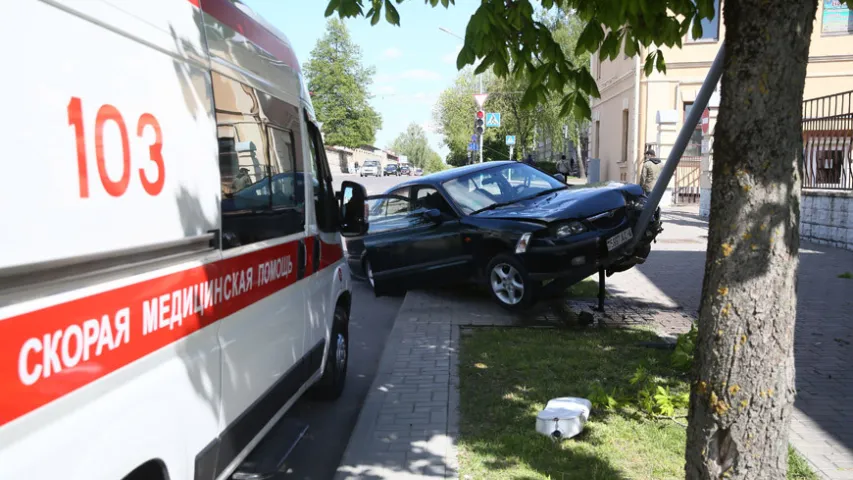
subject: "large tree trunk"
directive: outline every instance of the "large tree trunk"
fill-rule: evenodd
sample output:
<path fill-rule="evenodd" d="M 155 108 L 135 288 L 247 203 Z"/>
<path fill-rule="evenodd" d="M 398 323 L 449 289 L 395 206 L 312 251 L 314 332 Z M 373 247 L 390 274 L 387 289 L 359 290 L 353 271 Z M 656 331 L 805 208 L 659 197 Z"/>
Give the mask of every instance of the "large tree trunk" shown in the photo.
<path fill-rule="evenodd" d="M 692 387 L 689 416 L 686 475 L 688 479 L 786 479 L 788 430 L 795 392 L 793 351 L 799 240 L 800 172 L 802 153 L 801 109 L 810 42 L 817 0 L 794 0 L 769 4 L 764 0 L 726 0 L 724 7 L 726 53 L 719 116 L 715 132 L 712 200 L 697 350 L 696 381 Z"/>

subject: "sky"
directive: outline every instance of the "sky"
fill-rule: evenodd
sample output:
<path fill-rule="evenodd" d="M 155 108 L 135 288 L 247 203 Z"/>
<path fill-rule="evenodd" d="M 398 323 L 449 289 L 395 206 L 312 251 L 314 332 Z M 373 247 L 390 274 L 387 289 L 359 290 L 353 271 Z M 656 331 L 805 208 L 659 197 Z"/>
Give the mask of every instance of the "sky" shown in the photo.
<path fill-rule="evenodd" d="M 441 91 L 452 84 L 457 72 L 455 62 L 462 40 L 440 30 L 440 26 L 462 37 L 469 19 L 479 5 L 479 0 L 456 0 L 456 4 L 445 10 L 440 4 L 433 9 L 422 0 L 409 0 L 397 5 L 401 27 L 392 26 L 383 19 L 373 27 L 367 19 L 359 17 L 346 20 L 353 39 L 362 49 L 362 61 L 365 66 L 375 66 L 376 72 L 371 90 L 374 97 L 370 103 L 382 115 L 383 127 L 377 132 L 375 146 L 385 149 L 413 121 L 426 129 L 431 147 L 444 157 L 449 150 L 441 145 L 441 136 L 434 132 L 432 117 L 433 107 Z M 287 35 L 301 64 L 309 59 L 311 51 L 325 30 L 327 0 L 241 0 L 247 5 Z"/>

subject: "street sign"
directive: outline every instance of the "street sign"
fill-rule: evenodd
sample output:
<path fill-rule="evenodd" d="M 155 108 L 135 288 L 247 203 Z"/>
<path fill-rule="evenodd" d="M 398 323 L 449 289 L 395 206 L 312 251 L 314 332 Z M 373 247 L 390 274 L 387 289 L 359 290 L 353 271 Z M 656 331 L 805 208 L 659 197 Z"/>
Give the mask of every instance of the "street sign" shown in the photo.
<path fill-rule="evenodd" d="M 478 109 L 482 109 L 485 102 L 489 94 L 485 93 L 481 93 L 479 94 L 474 94 L 474 99 Z"/>
<path fill-rule="evenodd" d="M 506 145 L 515 145 L 516 141 L 516 139 L 515 135 L 507 135 L 506 138 Z"/>
<path fill-rule="evenodd" d="M 478 136 L 479 135 L 475 134 L 471 136 L 471 138 L 470 142 L 474 143 L 478 142 Z"/>
<path fill-rule="evenodd" d="M 707 135 L 709 133 L 710 113 L 709 109 L 707 107 L 703 112 L 700 122 L 702 130 L 703 135 Z"/>
<path fill-rule="evenodd" d="M 486 113 L 485 120 L 486 127 L 500 127 L 501 121 L 501 114 L 497 112 L 490 112 Z"/>
<path fill-rule="evenodd" d="M 471 151 L 475 151 L 479 150 L 479 146 L 478 143 L 474 142 L 473 142 L 468 145 L 468 150 Z"/>

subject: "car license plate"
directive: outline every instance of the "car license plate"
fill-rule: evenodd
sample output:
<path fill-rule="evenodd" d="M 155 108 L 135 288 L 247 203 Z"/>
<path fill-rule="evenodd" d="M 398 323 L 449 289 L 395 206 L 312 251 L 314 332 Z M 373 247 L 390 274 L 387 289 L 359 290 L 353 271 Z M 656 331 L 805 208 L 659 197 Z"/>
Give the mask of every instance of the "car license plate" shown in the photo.
<path fill-rule="evenodd" d="M 607 245 L 608 251 L 612 251 L 632 239 L 632 233 L 631 229 L 625 229 L 607 240 Z"/>

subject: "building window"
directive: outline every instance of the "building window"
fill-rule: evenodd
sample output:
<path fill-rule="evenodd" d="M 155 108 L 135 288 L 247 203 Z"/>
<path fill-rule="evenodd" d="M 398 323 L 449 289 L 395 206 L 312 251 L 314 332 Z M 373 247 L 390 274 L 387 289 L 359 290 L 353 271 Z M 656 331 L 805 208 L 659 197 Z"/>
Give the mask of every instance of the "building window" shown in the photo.
<path fill-rule="evenodd" d="M 716 42 L 719 38 L 720 0 L 714 0 L 714 17 L 711 19 L 703 18 L 700 22 L 702 29 L 702 36 L 698 38 L 693 38 L 692 27 L 688 32 L 688 40 L 694 42 Z"/>
<path fill-rule="evenodd" d="M 846 35 L 853 34 L 853 12 L 851 12 L 849 5 L 845 5 L 841 0 L 822 0 L 823 8 L 821 22 L 821 33 L 827 35 Z"/>
<path fill-rule="evenodd" d="M 595 63 L 595 70 L 596 78 L 598 81 L 601 77 L 601 65 L 600 50 L 594 55 Z"/>
<path fill-rule="evenodd" d="M 621 159 L 621 163 L 626 163 L 628 160 L 628 140 L 629 118 L 629 110 L 622 110 L 622 140 Z"/>
<path fill-rule="evenodd" d="M 692 133 L 684 152 L 682 156 L 692 156 L 696 157 L 701 156 L 701 147 L 703 136 L 701 125 L 701 120 L 696 126 Z M 685 122 L 689 113 L 693 106 L 693 102 L 684 102 L 683 122 Z"/>

